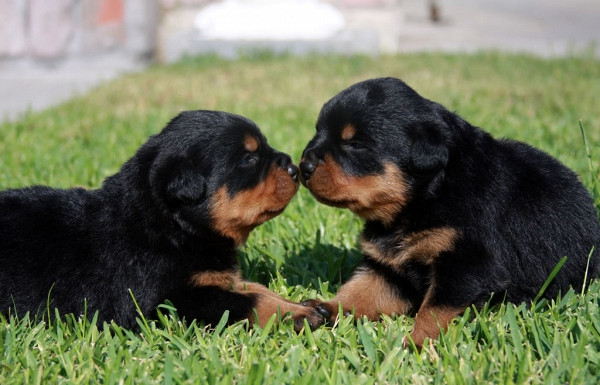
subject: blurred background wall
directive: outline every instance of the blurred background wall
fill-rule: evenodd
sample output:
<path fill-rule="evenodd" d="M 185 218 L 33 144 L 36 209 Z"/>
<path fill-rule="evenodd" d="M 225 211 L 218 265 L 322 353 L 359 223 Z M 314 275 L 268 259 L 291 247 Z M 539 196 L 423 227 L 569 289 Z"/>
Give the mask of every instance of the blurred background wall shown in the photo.
<path fill-rule="evenodd" d="M 0 0 L 0 60 L 19 61 L 56 65 L 65 60 L 99 58 L 104 56 L 121 57 L 126 60 L 175 60 L 189 40 L 194 18 L 202 8 L 219 0 Z M 329 0 L 324 1 L 342 10 L 349 26 L 373 29 L 382 28 L 381 37 L 384 50 L 394 51 L 394 39 L 388 36 L 400 23 L 399 15 L 393 12 L 399 9 L 400 0 Z M 373 22 L 386 19 L 386 23 Z"/>
<path fill-rule="evenodd" d="M 159 0 L 0 0 L 0 59 L 27 60 L 51 63 L 70 58 L 91 57 L 108 54 L 117 54 L 141 60 L 151 58 L 155 50 L 160 10 Z"/>

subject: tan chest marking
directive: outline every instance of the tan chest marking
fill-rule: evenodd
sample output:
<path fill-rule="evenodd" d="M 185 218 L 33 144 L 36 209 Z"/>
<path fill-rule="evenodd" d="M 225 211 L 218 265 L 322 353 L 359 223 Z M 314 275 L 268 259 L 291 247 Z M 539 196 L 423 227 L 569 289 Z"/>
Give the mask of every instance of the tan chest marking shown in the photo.
<path fill-rule="evenodd" d="M 459 238 L 459 231 L 450 227 L 441 227 L 408 234 L 409 235 L 399 238 L 396 245 L 385 250 L 375 243 L 364 239 L 361 242 L 362 252 L 379 263 L 389 266 L 398 272 L 407 263 L 413 261 L 418 261 L 427 265 L 432 264 L 441 253 L 453 250 L 457 239 Z"/>

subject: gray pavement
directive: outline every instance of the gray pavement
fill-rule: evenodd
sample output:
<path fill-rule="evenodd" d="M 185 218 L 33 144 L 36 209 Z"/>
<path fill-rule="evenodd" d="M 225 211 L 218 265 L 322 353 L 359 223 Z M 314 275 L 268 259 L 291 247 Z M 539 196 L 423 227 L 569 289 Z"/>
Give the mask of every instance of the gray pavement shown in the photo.
<path fill-rule="evenodd" d="M 399 50 L 405 52 L 410 51 L 433 50 L 471 52 L 483 49 L 494 49 L 512 52 L 526 52 L 546 57 L 576 54 L 586 51 L 595 46 L 595 56 L 600 58 L 600 1 L 595 0 L 439 0 L 442 17 L 441 23 L 432 25 L 428 20 L 420 1 L 404 1 L 406 20 L 399 37 Z"/>
<path fill-rule="evenodd" d="M 372 36 L 374 32 L 387 44 L 383 51 L 404 52 L 431 50 L 454 52 L 470 52 L 493 49 L 514 52 L 525 52 L 546 57 L 559 56 L 591 51 L 600 59 L 600 0 L 440 0 L 441 22 L 433 23 L 428 19 L 427 0 L 404 0 L 401 4 L 398 18 L 389 18 L 384 14 L 353 12 L 348 29 L 357 36 Z M 0 120 L 17 118 L 29 109 L 40 110 L 64 101 L 74 95 L 83 94 L 93 87 L 124 72 L 140 70 L 144 65 L 116 54 L 114 57 L 92 58 L 81 60 L 72 60 L 53 67 L 36 65 L 29 63 L 14 63 L 0 62 Z M 320 46 L 326 48 L 335 42 L 329 42 Z M 330 46 L 334 50 L 340 53 L 340 47 Z"/>
<path fill-rule="evenodd" d="M 58 104 L 78 95 L 84 94 L 94 87 L 117 76 L 126 72 L 138 71 L 144 68 L 145 64 L 119 56 L 111 56 L 102 58 L 73 60 L 53 66 L 21 62 L 15 63 L 0 63 L 0 122 L 4 120 L 14 120 L 28 111 L 39 111 Z"/>

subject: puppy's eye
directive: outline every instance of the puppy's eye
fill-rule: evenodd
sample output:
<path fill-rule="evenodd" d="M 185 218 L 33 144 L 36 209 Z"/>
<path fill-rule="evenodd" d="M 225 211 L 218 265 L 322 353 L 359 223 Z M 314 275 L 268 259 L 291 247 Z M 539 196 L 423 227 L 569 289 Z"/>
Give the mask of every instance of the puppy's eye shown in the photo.
<path fill-rule="evenodd" d="M 344 145 L 347 149 L 352 150 L 362 150 L 366 149 L 366 147 L 363 143 L 356 141 L 350 141 L 344 144 Z"/>
<path fill-rule="evenodd" d="M 258 157 L 257 154 L 253 153 L 247 153 L 242 159 L 240 163 L 240 165 L 246 167 L 255 165 L 258 161 Z"/>

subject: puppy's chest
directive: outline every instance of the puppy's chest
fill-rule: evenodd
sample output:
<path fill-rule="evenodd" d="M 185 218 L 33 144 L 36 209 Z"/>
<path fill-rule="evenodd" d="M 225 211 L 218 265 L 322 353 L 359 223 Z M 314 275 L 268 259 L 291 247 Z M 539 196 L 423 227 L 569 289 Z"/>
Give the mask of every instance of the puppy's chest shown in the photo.
<path fill-rule="evenodd" d="M 455 229 L 448 227 L 439 227 L 413 232 L 409 232 L 402 230 L 391 231 L 383 234 L 371 234 L 366 230 L 361 236 L 361 248 L 366 257 L 378 263 L 389 267 L 394 270 L 399 271 L 408 264 L 415 263 L 430 265 L 443 253 L 453 250 L 455 243 L 459 236 L 459 232 Z"/>

